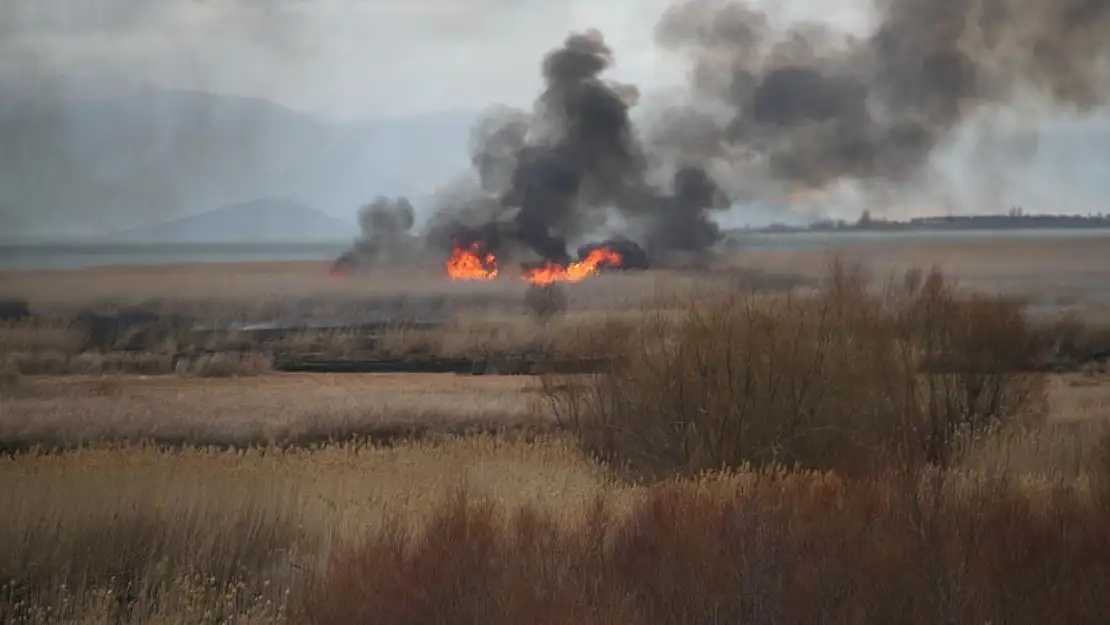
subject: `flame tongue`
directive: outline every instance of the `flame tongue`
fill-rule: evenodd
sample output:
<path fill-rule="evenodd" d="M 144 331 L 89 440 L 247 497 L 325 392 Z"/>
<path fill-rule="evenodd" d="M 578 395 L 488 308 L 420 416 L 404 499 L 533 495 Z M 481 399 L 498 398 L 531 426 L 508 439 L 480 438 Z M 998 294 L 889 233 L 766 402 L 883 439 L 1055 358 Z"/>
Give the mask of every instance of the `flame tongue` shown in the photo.
<path fill-rule="evenodd" d="M 571 263 L 565 267 L 556 263 L 549 262 L 540 267 L 526 270 L 524 279 L 535 284 L 549 284 L 560 281 L 577 282 L 596 274 L 602 266 L 620 266 L 622 261 L 621 255 L 615 251 L 599 248 L 590 252 L 585 259 Z"/>
<path fill-rule="evenodd" d="M 478 242 L 466 247 L 457 247 L 453 249 L 450 257 L 446 263 L 447 274 L 454 280 L 491 280 L 497 277 L 498 273 L 495 255 L 487 252 L 483 253 L 482 247 Z"/>
<path fill-rule="evenodd" d="M 606 248 L 598 248 L 591 251 L 584 259 L 565 265 L 550 261 L 541 266 L 524 270 L 523 279 L 534 284 L 545 285 L 557 282 L 577 282 L 597 274 L 603 266 L 618 267 L 622 265 L 623 259 L 620 253 Z M 449 278 L 456 280 L 492 280 L 499 275 L 495 255 L 485 251 L 482 243 L 475 243 L 465 247 L 455 247 L 446 263 L 446 268 Z"/>

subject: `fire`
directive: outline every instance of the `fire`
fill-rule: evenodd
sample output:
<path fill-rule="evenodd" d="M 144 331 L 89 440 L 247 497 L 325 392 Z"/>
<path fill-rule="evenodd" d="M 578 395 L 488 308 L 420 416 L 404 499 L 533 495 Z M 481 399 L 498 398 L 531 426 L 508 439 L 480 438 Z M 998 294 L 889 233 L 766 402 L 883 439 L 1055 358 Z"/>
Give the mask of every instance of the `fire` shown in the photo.
<path fill-rule="evenodd" d="M 577 282 L 597 274 L 602 265 L 615 266 L 621 266 L 622 258 L 620 254 L 614 251 L 603 248 L 599 248 L 591 251 L 584 260 L 571 263 L 565 267 L 556 263 L 549 262 L 540 267 L 525 271 L 524 279 L 532 283 L 544 285 L 562 281 Z"/>
<path fill-rule="evenodd" d="M 491 253 L 482 254 L 482 249 L 480 243 L 475 243 L 467 248 L 457 247 L 453 249 L 450 257 L 446 263 L 447 274 L 454 280 L 490 280 L 496 278 L 498 274 L 495 256 Z"/>

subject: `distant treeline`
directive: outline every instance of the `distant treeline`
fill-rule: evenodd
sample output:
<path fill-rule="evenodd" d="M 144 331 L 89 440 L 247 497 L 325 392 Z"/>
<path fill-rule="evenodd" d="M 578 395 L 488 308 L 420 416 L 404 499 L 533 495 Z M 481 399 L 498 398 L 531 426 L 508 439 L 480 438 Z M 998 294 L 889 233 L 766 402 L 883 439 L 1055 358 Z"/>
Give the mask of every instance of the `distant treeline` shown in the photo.
<path fill-rule="evenodd" d="M 982 215 L 961 215 L 924 217 L 901 221 L 874 218 L 866 210 L 856 222 L 841 220 L 824 220 L 805 226 L 790 226 L 778 224 L 748 230 L 763 232 L 804 232 L 859 231 L 915 231 L 997 229 L 1087 229 L 1110 228 L 1110 215 L 1051 215 L 1047 214 L 1033 215 L 1023 213 L 1020 209 L 1015 209 L 1006 214 Z"/>

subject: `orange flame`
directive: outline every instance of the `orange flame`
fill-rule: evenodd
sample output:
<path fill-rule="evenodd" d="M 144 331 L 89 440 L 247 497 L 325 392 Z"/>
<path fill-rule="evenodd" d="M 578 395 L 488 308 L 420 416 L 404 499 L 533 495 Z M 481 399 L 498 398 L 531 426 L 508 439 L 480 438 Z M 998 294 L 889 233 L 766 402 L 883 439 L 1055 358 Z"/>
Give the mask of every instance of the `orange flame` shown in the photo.
<path fill-rule="evenodd" d="M 577 282 L 596 274 L 602 265 L 615 266 L 620 266 L 622 262 L 622 256 L 617 252 L 603 248 L 599 248 L 591 251 L 586 258 L 580 261 L 570 263 L 566 268 L 556 263 L 550 262 L 540 267 L 526 270 L 524 279 L 532 283 L 544 285 L 562 281 Z"/>
<path fill-rule="evenodd" d="M 495 256 L 491 253 L 486 253 L 483 257 L 480 243 L 476 243 L 467 248 L 457 247 L 453 249 L 450 257 L 446 263 L 447 274 L 454 280 L 490 280 L 496 278 L 498 274 Z"/>

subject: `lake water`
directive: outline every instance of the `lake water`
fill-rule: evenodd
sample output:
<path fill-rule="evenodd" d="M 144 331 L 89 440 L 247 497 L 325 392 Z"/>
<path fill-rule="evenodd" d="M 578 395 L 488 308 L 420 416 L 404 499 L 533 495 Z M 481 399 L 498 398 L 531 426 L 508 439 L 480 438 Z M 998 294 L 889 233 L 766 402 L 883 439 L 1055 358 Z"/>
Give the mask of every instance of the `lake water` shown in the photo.
<path fill-rule="evenodd" d="M 0 270 L 74 269 L 110 265 L 176 264 L 181 263 L 291 261 L 331 261 L 349 247 L 348 241 L 329 243 L 275 244 L 193 244 L 169 245 L 91 243 L 0 245 Z M 749 249 L 808 250 L 844 245 L 899 242 L 961 241 L 1040 238 L 1063 239 L 1110 238 L 1110 230 L 1082 230 L 1076 229 L 1030 230 L 992 230 L 885 232 L 847 232 L 759 233 L 741 234 L 736 237 L 741 247 Z"/>
<path fill-rule="evenodd" d="M 797 250 L 818 249 L 846 245 L 937 242 L 952 242 L 986 240 L 1005 240 L 1046 239 L 1055 240 L 1105 238 L 1110 240 L 1110 229 L 1027 229 L 985 230 L 906 231 L 900 232 L 817 232 L 740 234 L 736 238 L 743 247 L 750 249 L 768 249 Z"/>
<path fill-rule="evenodd" d="M 351 246 L 349 242 L 298 244 L 192 244 L 170 245 L 78 243 L 72 244 L 54 244 L 0 245 L 0 270 L 72 269 L 116 265 L 182 264 L 223 262 L 308 261 L 331 261 Z"/>

